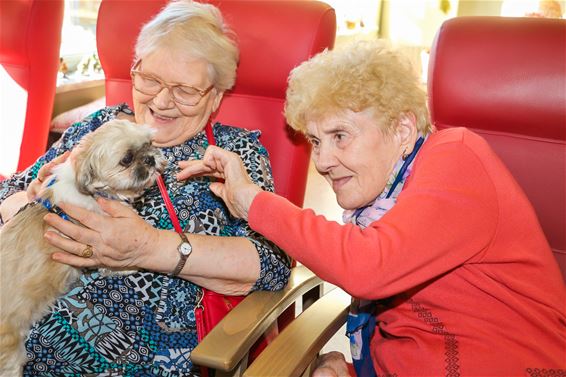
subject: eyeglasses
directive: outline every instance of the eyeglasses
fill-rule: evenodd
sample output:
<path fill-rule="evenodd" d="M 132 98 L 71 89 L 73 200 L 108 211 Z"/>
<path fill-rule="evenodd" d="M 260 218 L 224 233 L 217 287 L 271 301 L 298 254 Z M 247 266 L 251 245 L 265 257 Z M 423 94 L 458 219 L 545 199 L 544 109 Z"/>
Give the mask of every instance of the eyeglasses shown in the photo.
<path fill-rule="evenodd" d="M 155 76 L 142 72 L 136 69 L 141 65 L 141 58 L 134 65 L 130 72 L 134 88 L 141 93 L 147 95 L 155 96 L 163 90 L 163 88 L 167 88 L 174 102 L 175 102 L 181 105 L 192 106 L 196 106 L 201 100 L 214 86 L 212 85 L 203 90 L 189 85 L 181 84 L 171 84 L 167 83 Z"/>

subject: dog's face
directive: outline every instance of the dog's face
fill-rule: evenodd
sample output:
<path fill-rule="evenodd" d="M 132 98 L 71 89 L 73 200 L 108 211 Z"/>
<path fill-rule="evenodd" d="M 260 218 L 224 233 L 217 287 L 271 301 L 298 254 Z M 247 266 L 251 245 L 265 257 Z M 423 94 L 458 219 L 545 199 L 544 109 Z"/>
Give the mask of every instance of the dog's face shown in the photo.
<path fill-rule="evenodd" d="M 70 157 L 73 161 L 76 173 L 76 181 L 80 192 L 90 195 L 96 194 L 104 194 L 112 197 L 116 196 L 122 199 L 130 200 L 140 196 L 145 188 L 151 186 L 165 167 L 167 162 L 160 150 L 151 145 L 153 131 L 150 127 L 136 124 L 126 120 L 110 120 L 95 131 L 85 136 Z"/>

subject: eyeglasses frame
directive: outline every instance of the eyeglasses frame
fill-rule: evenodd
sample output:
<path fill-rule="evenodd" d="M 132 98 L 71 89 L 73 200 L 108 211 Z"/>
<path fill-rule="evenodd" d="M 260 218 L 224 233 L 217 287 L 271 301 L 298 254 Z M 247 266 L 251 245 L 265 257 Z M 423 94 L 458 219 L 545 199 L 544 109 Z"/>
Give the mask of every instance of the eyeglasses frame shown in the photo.
<path fill-rule="evenodd" d="M 143 77 L 148 77 L 156 81 L 160 84 L 161 88 L 157 93 L 152 96 L 157 96 L 164 88 L 168 89 L 171 99 L 176 103 L 185 106 L 197 106 L 201 102 L 203 97 L 207 95 L 215 86 L 212 84 L 204 90 L 190 85 L 179 83 L 168 83 L 158 77 L 157 76 L 140 71 L 137 69 L 141 64 L 142 59 L 138 59 L 134 64 L 130 70 L 130 74 L 132 81 L 132 85 L 135 90 L 145 95 L 150 95 L 152 94 L 145 93 L 134 86 L 135 75 L 139 75 Z M 190 104 L 181 102 L 177 100 L 173 94 L 172 89 L 176 87 L 187 87 L 196 90 L 200 97 L 198 101 L 194 104 Z"/>

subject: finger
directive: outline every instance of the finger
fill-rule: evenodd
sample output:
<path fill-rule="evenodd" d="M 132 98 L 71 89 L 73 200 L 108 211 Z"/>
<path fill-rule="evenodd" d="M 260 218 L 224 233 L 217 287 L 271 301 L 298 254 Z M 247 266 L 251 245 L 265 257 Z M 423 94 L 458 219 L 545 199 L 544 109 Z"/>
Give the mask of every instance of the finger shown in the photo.
<path fill-rule="evenodd" d="M 57 262 L 61 263 L 80 268 L 94 268 L 98 266 L 98 262 L 92 258 L 85 258 L 71 254 L 63 252 L 56 252 L 52 254 L 52 259 Z"/>
<path fill-rule="evenodd" d="M 177 174 L 177 179 L 180 180 L 186 179 L 192 176 L 202 176 L 200 175 L 211 176 L 217 178 L 224 178 L 224 164 L 228 162 L 233 153 L 224 150 L 224 149 L 214 146 L 209 146 L 206 150 L 202 160 L 182 161 L 178 164 L 182 171 Z"/>
<path fill-rule="evenodd" d="M 176 176 L 177 180 L 181 181 L 192 177 L 203 176 L 207 176 L 217 178 L 224 178 L 223 172 L 214 170 L 207 166 L 203 164 L 201 165 L 190 165 L 182 169 Z M 193 162 L 199 162 L 198 160 Z"/>
<path fill-rule="evenodd" d="M 31 182 L 26 191 L 26 195 L 29 202 L 34 201 L 38 195 L 39 191 L 41 187 L 41 182 L 37 179 Z"/>
<path fill-rule="evenodd" d="M 50 162 L 52 162 L 56 164 L 59 164 L 65 161 L 70 156 L 71 152 L 72 151 L 65 151 L 63 154 L 57 157 Z"/>
<path fill-rule="evenodd" d="M 85 244 L 79 242 L 75 240 L 65 237 L 58 233 L 52 230 L 49 230 L 44 233 L 44 239 L 48 241 L 52 245 L 56 247 L 62 251 L 68 253 L 78 256 L 80 256 L 85 248 Z"/>
<path fill-rule="evenodd" d="M 42 166 L 39 170 L 36 179 L 42 184 L 45 180 L 50 174 L 52 167 L 54 166 L 53 161 L 51 161 Z"/>
<path fill-rule="evenodd" d="M 180 180 L 186 179 L 192 176 L 199 175 L 204 173 L 208 173 L 212 170 L 201 160 L 196 160 L 192 161 L 182 161 L 178 164 L 181 171 L 177 175 L 177 179 Z"/>
<path fill-rule="evenodd" d="M 188 160 L 186 161 L 179 161 L 178 164 L 180 168 L 184 168 L 191 165 L 198 164 L 202 164 L 202 160 Z"/>
<path fill-rule="evenodd" d="M 123 203 L 113 200 L 109 200 L 102 198 L 97 198 L 97 202 L 105 213 L 106 213 L 112 217 L 117 218 L 130 217 L 137 216 L 133 210 L 127 205 Z"/>
<path fill-rule="evenodd" d="M 90 210 L 66 202 L 62 202 L 58 204 L 61 209 L 68 215 L 72 218 L 76 220 L 80 223 L 89 228 L 95 230 L 100 230 L 101 226 L 104 222 L 104 216 Z"/>
<path fill-rule="evenodd" d="M 224 183 L 216 182 L 212 182 L 209 187 L 212 192 L 218 197 L 222 199 L 225 203 L 226 202 L 225 195 L 225 185 Z"/>
<path fill-rule="evenodd" d="M 199 170 L 206 171 L 210 171 L 215 170 L 208 165 L 204 160 L 190 160 L 188 161 L 179 161 L 178 166 L 182 169 L 190 168 L 191 169 L 196 171 Z"/>
<path fill-rule="evenodd" d="M 41 191 L 42 187 L 46 180 L 51 174 L 52 169 L 63 162 L 67 159 L 70 153 L 69 150 L 61 155 L 43 165 L 39 170 L 37 174 L 36 179 L 31 182 L 26 191 L 27 193 L 28 200 L 32 201 L 38 196 Z"/>
<path fill-rule="evenodd" d="M 225 184 L 216 182 L 210 184 L 210 190 L 217 196 L 222 199 L 228 208 L 229 212 L 236 218 L 244 218 L 243 212 L 239 210 L 237 204 L 227 199 L 227 192 Z"/>
<path fill-rule="evenodd" d="M 97 233 L 90 229 L 76 224 L 70 221 L 62 219 L 60 216 L 53 214 L 48 214 L 44 217 L 44 221 L 50 226 L 54 228 L 65 236 L 70 238 L 72 240 L 85 244 L 92 244 L 96 239 Z"/>
<path fill-rule="evenodd" d="M 81 255 L 84 251 L 87 245 L 66 238 L 56 233 L 56 232 L 49 231 L 44 234 L 44 238 L 51 244 L 61 250 L 61 252 L 57 252 L 52 255 L 52 260 L 77 267 L 96 267 L 98 263 L 94 256 L 89 258 L 83 257 Z"/>
<path fill-rule="evenodd" d="M 41 182 L 43 183 L 44 180 L 50 175 L 53 168 L 58 165 L 62 163 L 67 159 L 70 154 L 70 151 L 66 151 L 61 155 L 48 162 L 40 168 L 37 175 L 37 179 Z"/>

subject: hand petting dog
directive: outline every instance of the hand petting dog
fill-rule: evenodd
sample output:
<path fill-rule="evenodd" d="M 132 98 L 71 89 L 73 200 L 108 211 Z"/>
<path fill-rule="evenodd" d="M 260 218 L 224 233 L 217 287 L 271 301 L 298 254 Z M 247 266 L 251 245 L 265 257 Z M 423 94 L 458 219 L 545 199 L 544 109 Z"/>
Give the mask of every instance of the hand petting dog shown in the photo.
<path fill-rule="evenodd" d="M 154 244 L 158 244 L 159 232 L 140 217 L 129 207 L 119 202 L 98 198 L 97 202 L 104 213 L 96 214 L 74 205 L 65 203 L 60 204 L 61 208 L 70 216 L 80 222 L 82 226 L 64 220 L 55 214 L 47 214 L 44 218 L 46 223 L 55 229 L 49 230 L 44 234 L 45 239 L 51 244 L 61 250 L 52 254 L 52 260 L 77 267 L 86 268 L 92 268 L 102 266 L 118 269 L 122 268 L 135 269 L 145 265 L 143 258 L 155 248 Z M 88 258 L 83 257 L 82 253 L 89 244 L 92 248 L 92 256 Z M 145 229 L 144 232 L 131 233 L 123 230 L 132 229 Z M 58 231 L 72 238 L 63 237 Z M 112 226 L 108 226 L 107 220 L 111 222 Z"/>

